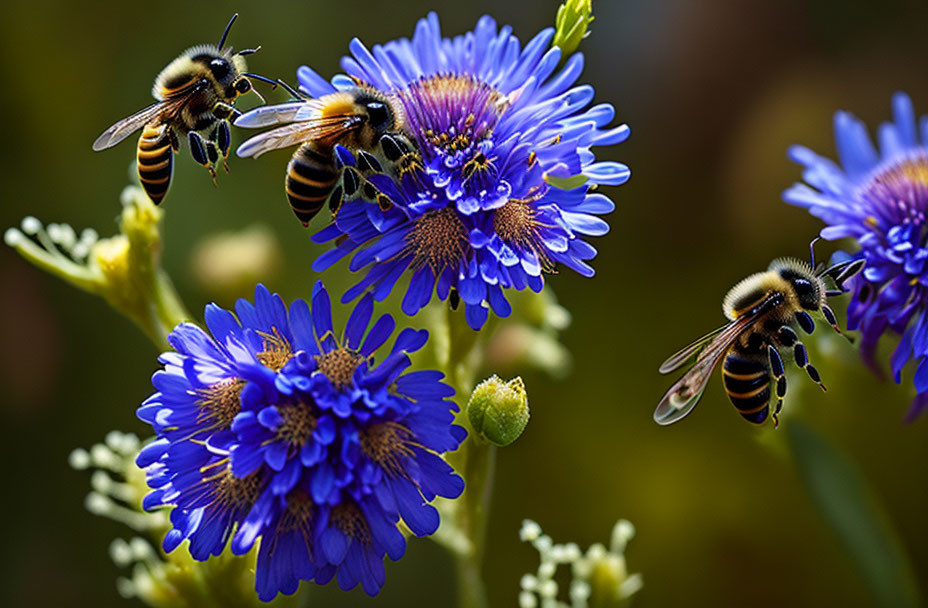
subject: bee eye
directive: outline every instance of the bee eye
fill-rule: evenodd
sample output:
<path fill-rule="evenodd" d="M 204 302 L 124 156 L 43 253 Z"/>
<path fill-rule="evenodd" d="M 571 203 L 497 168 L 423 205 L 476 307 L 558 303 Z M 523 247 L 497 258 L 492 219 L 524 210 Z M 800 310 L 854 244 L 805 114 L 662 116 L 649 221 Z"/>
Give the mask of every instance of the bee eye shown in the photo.
<path fill-rule="evenodd" d="M 796 291 L 797 295 L 801 297 L 813 295 L 814 293 L 814 289 L 810 281 L 801 278 L 799 279 L 794 279 L 792 282 L 793 286 Z"/>
<path fill-rule="evenodd" d="M 225 59 L 215 58 L 210 61 L 209 67 L 212 73 L 217 79 L 222 79 L 229 75 L 230 69 L 229 63 Z"/>
<path fill-rule="evenodd" d="M 371 125 L 377 128 L 386 126 L 390 118 L 389 113 L 385 104 L 378 101 L 371 101 L 365 104 Z"/>

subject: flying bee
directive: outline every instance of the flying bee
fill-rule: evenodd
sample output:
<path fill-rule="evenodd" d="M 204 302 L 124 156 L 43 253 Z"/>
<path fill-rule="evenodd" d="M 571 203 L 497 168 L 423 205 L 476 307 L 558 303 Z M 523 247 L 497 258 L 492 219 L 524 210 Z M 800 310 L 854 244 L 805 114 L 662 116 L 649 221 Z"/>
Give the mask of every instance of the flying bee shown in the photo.
<path fill-rule="evenodd" d="M 384 212 L 392 206 L 392 200 L 367 178 L 374 174 L 386 173 L 391 177 L 401 179 L 409 173 L 421 170 L 421 160 L 415 144 L 404 134 L 405 113 L 399 100 L 364 84 L 317 98 L 309 98 L 281 82 L 299 101 L 272 106 L 258 107 L 235 120 L 236 127 L 253 127 L 283 125 L 253 137 L 241 144 L 236 153 L 241 157 L 258 157 L 267 152 L 299 144 L 288 165 L 285 186 L 288 199 L 294 213 L 305 227 L 327 202 L 332 213 L 336 215 L 343 201 L 363 196 L 367 200 L 376 202 Z M 347 164 L 337 151 L 338 145 L 347 150 L 351 157 Z"/>
<path fill-rule="evenodd" d="M 228 173 L 227 159 L 231 141 L 229 119 L 240 114 L 233 106 L 238 96 L 254 91 L 250 77 L 276 85 L 276 81 L 247 72 L 244 56 L 257 52 L 260 47 L 234 52 L 232 48 L 224 46 L 231 27 L 239 15 L 235 14 L 228 23 L 217 45 L 204 44 L 188 48 L 157 75 L 152 91 L 156 103 L 114 124 L 101 134 L 93 144 L 93 150 L 99 151 L 115 146 L 141 127 L 142 131 L 137 148 L 137 166 L 139 178 L 147 194 L 158 205 L 166 195 L 172 177 L 173 155 L 180 147 L 179 137 L 186 136 L 193 159 L 208 170 L 215 184 L 216 173 L 214 167 L 220 159 Z"/>
<path fill-rule="evenodd" d="M 730 322 L 687 346 L 666 360 L 658 371 L 667 374 L 692 361 L 692 366 L 666 393 L 654 412 L 654 420 L 663 426 L 682 420 L 698 403 L 716 366 L 723 360 L 723 383 L 732 403 L 745 420 L 760 425 L 771 416 L 770 403 L 772 392 L 777 397 L 772 417 L 776 426 L 787 387 L 784 366 L 779 348 L 791 349 L 796 364 L 825 391 L 819 375 L 809 360 L 795 327 L 811 335 L 816 325 L 810 313 L 819 313 L 840 334 L 834 313 L 826 303 L 827 298 L 844 293 L 843 283 L 862 269 L 864 260 L 849 260 L 827 267 L 816 267 L 813 256 L 811 265 L 795 259 L 775 259 L 765 272 L 755 273 L 734 286 L 725 297 L 723 311 Z M 834 282 L 836 289 L 830 289 L 825 282 L 826 277 Z"/>

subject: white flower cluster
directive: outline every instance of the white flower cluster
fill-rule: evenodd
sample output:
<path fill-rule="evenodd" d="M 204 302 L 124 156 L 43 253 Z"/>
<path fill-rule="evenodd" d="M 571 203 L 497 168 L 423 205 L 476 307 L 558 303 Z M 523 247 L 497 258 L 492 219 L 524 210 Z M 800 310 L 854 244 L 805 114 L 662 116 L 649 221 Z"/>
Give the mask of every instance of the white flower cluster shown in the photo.
<path fill-rule="evenodd" d="M 141 510 L 141 502 L 146 490 L 142 474 L 134 462 L 142 444 L 134 434 L 112 431 L 106 435 L 105 441 L 86 450 L 82 448 L 75 449 L 69 456 L 69 464 L 76 470 L 93 470 L 91 481 L 92 490 L 86 497 L 85 506 L 91 513 L 117 521 L 140 533 L 152 534 L 167 529 L 169 523 L 164 512 L 147 513 Z M 143 537 L 134 537 L 128 541 L 121 539 L 114 540 L 110 547 L 110 555 L 116 565 L 125 568 L 134 566 L 132 581 L 123 577 L 117 581 L 117 589 L 126 598 L 142 595 L 137 588 L 140 582 L 149 581 L 163 569 L 163 564 L 156 549 Z"/>
<path fill-rule="evenodd" d="M 624 606 L 630 596 L 637 592 L 643 585 L 641 574 L 628 575 L 624 554 L 627 543 L 634 535 L 634 527 L 629 521 L 621 520 L 614 526 L 609 549 L 598 543 L 590 546 L 584 555 L 576 543 L 555 544 L 550 536 L 544 534 L 540 526 L 532 520 L 524 520 L 520 533 L 521 540 L 532 544 L 539 553 L 540 564 L 536 573 L 522 576 L 519 608 L 587 608 L 591 606 Z M 570 603 L 559 600 L 559 584 L 554 580 L 558 567 L 562 565 L 570 565 L 572 575 L 568 594 Z"/>

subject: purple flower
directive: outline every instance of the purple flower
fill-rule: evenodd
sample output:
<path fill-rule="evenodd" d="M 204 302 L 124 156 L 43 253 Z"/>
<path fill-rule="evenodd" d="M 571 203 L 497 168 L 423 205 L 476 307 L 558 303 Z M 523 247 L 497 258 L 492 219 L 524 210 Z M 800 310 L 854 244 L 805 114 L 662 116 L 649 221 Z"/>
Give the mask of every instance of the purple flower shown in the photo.
<path fill-rule="evenodd" d="M 321 283 L 316 283 L 311 306 L 298 299 L 287 309 L 282 300 L 258 285 L 254 305 L 240 300 L 235 315 L 211 304 L 205 313 L 211 336 L 190 323 L 179 326 L 169 338 L 178 352 L 161 356 L 165 367 L 152 378 L 158 391 L 139 408 L 139 416 L 154 427 L 159 437 L 142 451 L 137 462 L 148 469 L 150 492 L 145 507 L 172 506 L 172 529 L 163 543 L 169 552 L 188 539 L 192 556 L 200 561 L 221 553 L 229 542 L 233 554 L 246 554 L 260 538 L 255 584 L 260 598 L 267 602 L 279 592 L 293 594 L 302 579 L 324 583 L 335 577 L 345 590 L 360 584 L 372 596 L 384 585 L 383 555 L 399 560 L 406 544 L 397 527 L 400 519 L 418 536 L 432 534 L 440 524 L 437 511 L 429 503 L 437 496 L 452 498 L 463 492 L 463 481 L 439 455 L 457 449 L 466 432 L 452 423 L 456 406 L 448 399 L 454 392 L 436 371 L 410 371 L 409 353 L 421 349 L 427 339 L 426 331 L 402 330 L 379 365 L 372 359 L 394 331 L 394 320 L 385 314 L 372 323 L 373 301 L 369 295 L 359 300 L 340 339 L 333 329 L 329 297 Z"/>
<path fill-rule="evenodd" d="M 879 338 L 888 331 L 902 335 L 901 339 L 891 358 L 891 369 L 897 382 L 901 382 L 901 371 L 910 360 L 915 362 L 914 383 L 917 395 L 906 419 L 913 420 L 920 415 L 928 404 L 928 270 L 928 225 L 925 220 L 928 209 L 928 116 L 918 122 L 910 99 L 905 93 L 897 93 L 892 100 L 894 120 L 881 125 L 877 133 L 878 149 L 872 144 L 865 125 L 849 113 L 837 112 L 834 120 L 835 138 L 840 165 L 799 145 L 789 149 L 789 157 L 804 166 L 804 183 L 797 183 L 783 193 L 783 198 L 788 203 L 804 207 L 828 224 L 821 232 L 822 237 L 832 240 L 849 237 L 855 239 L 866 262 L 863 273 L 851 281 L 852 296 L 848 309 L 848 328 L 862 331 L 861 352 L 867 362 L 875 368 L 874 355 Z"/>

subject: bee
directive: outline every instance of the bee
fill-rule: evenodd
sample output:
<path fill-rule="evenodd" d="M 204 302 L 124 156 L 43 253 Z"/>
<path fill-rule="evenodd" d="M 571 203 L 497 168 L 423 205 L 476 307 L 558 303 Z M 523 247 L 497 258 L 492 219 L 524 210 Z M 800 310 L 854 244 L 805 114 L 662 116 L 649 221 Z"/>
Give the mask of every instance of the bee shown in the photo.
<path fill-rule="evenodd" d="M 290 87 L 286 87 L 298 101 L 277 105 L 256 108 L 236 120 L 234 125 L 242 127 L 258 127 L 282 125 L 253 137 L 241 144 L 237 151 L 239 157 L 258 157 L 269 151 L 300 144 L 288 164 L 285 185 L 286 193 L 292 210 L 305 227 L 327 202 L 332 213 L 336 214 L 343 202 L 360 196 L 377 203 L 384 212 L 392 206 L 393 201 L 368 179 L 371 175 L 384 173 L 400 179 L 423 168 L 416 145 L 404 134 L 405 113 L 399 100 L 360 83 L 354 87 L 317 98 L 309 98 Z M 338 146 L 348 152 L 347 158 Z"/>
<path fill-rule="evenodd" d="M 696 407 L 716 366 L 724 359 L 722 376 L 724 387 L 737 411 L 748 421 L 760 425 L 771 416 L 770 400 L 773 392 L 777 398 L 772 417 L 776 426 L 787 387 L 783 360 L 778 349 L 790 349 L 796 364 L 825 391 L 818 372 L 810 363 L 807 352 L 795 328 L 811 335 L 816 325 L 810 313 L 819 313 L 840 334 L 834 311 L 826 304 L 827 298 L 845 293 L 843 283 L 862 269 L 864 260 L 847 260 L 828 267 L 816 267 L 813 254 L 811 264 L 795 259 L 778 259 L 773 261 L 765 272 L 755 273 L 734 286 L 725 297 L 723 311 L 730 322 L 687 346 L 666 360 L 658 370 L 664 375 L 692 361 L 692 366 L 666 393 L 654 412 L 654 420 L 660 425 L 669 425 L 682 419 Z M 829 289 L 825 281 L 826 277 L 834 282 L 836 289 Z"/>
<path fill-rule="evenodd" d="M 142 131 L 137 148 L 137 166 L 140 182 L 153 202 L 158 205 L 166 195 L 172 176 L 174 154 L 180 147 L 179 137 L 186 136 L 193 159 L 208 170 L 215 185 L 216 173 L 214 167 L 220 158 L 228 173 L 227 159 L 231 141 L 229 119 L 240 114 L 233 106 L 238 96 L 254 91 L 250 77 L 277 85 L 268 78 L 246 72 L 245 56 L 258 51 L 260 47 L 233 52 L 233 48 L 223 46 L 231 28 L 237 17 L 235 13 L 228 23 L 217 45 L 203 44 L 187 49 L 158 74 L 151 92 L 157 102 L 114 124 L 101 134 L 93 144 L 93 150 L 100 151 L 115 146 L 141 127 Z"/>

